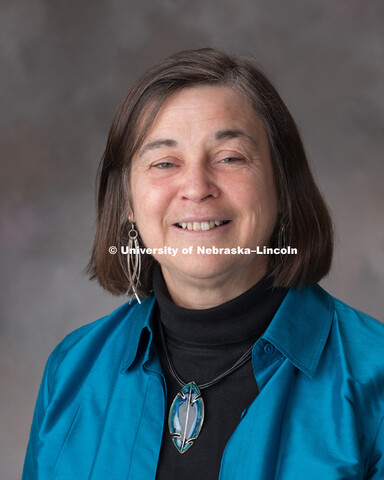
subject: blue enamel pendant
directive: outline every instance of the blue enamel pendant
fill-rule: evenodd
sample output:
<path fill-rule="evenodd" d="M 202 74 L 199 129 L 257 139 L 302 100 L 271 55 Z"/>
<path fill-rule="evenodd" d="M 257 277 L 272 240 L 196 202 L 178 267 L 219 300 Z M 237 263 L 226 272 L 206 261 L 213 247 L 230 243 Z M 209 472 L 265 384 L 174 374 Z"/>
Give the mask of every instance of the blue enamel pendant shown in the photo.
<path fill-rule="evenodd" d="M 203 424 L 204 416 L 204 404 L 198 387 L 194 382 L 190 382 L 183 387 L 181 391 L 177 394 L 172 403 L 169 414 L 168 423 L 169 429 L 174 445 L 181 454 L 185 453 L 193 444 L 200 432 Z"/>

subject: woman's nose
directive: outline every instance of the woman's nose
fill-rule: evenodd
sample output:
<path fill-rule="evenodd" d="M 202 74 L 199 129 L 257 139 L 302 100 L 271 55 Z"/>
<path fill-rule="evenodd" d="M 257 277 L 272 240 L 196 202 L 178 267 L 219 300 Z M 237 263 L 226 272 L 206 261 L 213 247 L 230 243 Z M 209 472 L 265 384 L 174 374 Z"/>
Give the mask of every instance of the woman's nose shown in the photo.
<path fill-rule="evenodd" d="M 219 188 L 212 174 L 207 166 L 203 164 L 200 164 L 187 167 L 184 173 L 182 183 L 180 190 L 180 193 L 183 199 L 188 199 L 195 202 L 200 202 L 208 198 L 217 198 L 219 195 Z"/>

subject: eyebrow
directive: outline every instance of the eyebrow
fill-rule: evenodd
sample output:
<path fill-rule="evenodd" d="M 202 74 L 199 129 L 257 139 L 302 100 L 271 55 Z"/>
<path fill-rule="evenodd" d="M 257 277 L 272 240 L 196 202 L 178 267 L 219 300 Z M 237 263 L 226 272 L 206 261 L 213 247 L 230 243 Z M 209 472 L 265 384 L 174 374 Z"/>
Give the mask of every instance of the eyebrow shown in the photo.
<path fill-rule="evenodd" d="M 163 146 L 171 147 L 175 147 L 178 145 L 176 141 L 171 139 L 159 139 L 148 143 L 143 147 L 139 153 L 139 157 L 141 157 L 148 151 L 153 150 L 159 148 Z"/>
<path fill-rule="evenodd" d="M 215 140 L 219 141 L 236 138 L 246 138 L 256 148 L 258 148 L 258 144 L 255 138 L 250 135 L 239 129 L 227 129 L 218 131 L 214 135 Z M 146 144 L 140 151 L 138 156 L 141 157 L 147 152 L 164 146 L 169 147 L 177 147 L 178 143 L 172 139 L 157 139 Z"/>
<path fill-rule="evenodd" d="M 238 129 L 225 129 L 227 130 L 222 130 L 215 133 L 215 139 L 218 141 L 229 139 L 238 138 L 240 137 L 245 138 L 250 141 L 254 147 L 258 148 L 258 143 L 255 138 L 248 134 L 242 130 Z"/>

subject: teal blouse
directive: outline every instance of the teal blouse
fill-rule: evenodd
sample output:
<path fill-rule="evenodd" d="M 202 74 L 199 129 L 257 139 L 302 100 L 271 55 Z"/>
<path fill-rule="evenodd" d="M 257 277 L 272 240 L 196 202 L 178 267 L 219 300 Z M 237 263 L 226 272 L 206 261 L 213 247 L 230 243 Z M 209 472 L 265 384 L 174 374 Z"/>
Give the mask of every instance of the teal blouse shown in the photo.
<path fill-rule="evenodd" d="M 384 479 L 384 325 L 332 297 L 318 286 L 299 289 L 291 288 L 265 333 L 253 346 L 252 364 L 259 394 L 242 417 L 227 444 L 221 461 L 220 480 L 323 480 Z M 68 335 L 54 350 L 47 363 L 37 401 L 24 467 L 23 480 L 151 480 L 155 479 L 165 417 L 166 387 L 152 334 L 152 312 L 155 300 L 151 298 L 140 303 L 125 304 L 111 314 Z"/>

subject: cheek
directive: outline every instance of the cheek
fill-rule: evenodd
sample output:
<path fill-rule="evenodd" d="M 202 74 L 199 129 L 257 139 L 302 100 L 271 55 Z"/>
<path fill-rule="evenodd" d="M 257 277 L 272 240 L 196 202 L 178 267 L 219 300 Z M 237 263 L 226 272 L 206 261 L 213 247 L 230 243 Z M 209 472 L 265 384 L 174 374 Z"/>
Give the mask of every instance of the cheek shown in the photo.
<path fill-rule="evenodd" d="M 135 186 L 133 194 L 134 216 L 142 238 L 145 243 L 149 241 L 151 236 L 158 236 L 160 235 L 169 202 L 167 191 L 163 188 L 157 187 L 144 181 L 137 180 Z"/>
<path fill-rule="evenodd" d="M 237 190 L 234 194 L 233 198 L 241 212 L 246 216 L 248 216 L 249 225 L 250 229 L 260 227 L 262 224 L 268 232 L 273 230 L 277 216 L 277 196 L 273 185 L 266 182 L 259 181 L 257 182 L 250 182 L 246 184 L 242 183 L 242 188 Z"/>
<path fill-rule="evenodd" d="M 255 208 L 256 210 L 268 208 L 269 209 L 275 209 L 277 202 L 277 196 L 273 184 L 266 182 L 261 179 L 257 179 L 257 181 L 238 182 L 235 189 L 232 189 L 232 199 L 236 202 L 239 207 L 243 206 L 247 209 Z"/>

